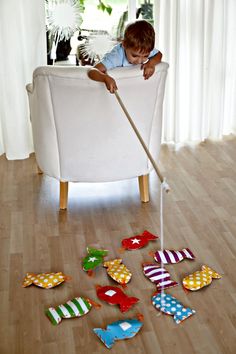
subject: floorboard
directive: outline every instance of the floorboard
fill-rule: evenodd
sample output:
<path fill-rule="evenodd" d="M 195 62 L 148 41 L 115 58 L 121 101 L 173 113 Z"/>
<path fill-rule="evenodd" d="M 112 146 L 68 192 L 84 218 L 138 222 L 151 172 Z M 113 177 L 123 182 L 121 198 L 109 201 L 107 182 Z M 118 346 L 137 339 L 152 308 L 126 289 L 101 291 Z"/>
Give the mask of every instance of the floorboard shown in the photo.
<path fill-rule="evenodd" d="M 196 314 L 179 325 L 175 324 L 172 317 L 157 312 L 149 300 L 156 287 L 143 276 L 141 264 L 153 260 L 148 251 L 160 249 L 160 241 L 150 243 L 144 248 L 138 251 L 119 253 L 121 239 L 142 233 L 146 229 L 156 234 L 160 234 L 160 187 L 154 171 L 150 178 L 150 203 L 143 204 L 139 202 L 138 181 L 134 179 L 118 182 L 94 184 L 69 184 L 68 211 L 59 211 L 59 183 L 48 176 L 38 175 L 34 153 L 28 159 L 20 161 L 7 161 L 4 155 L 0 157 L 0 198 L 1 202 L 0 227 L 0 354 L 51 354 L 104 353 L 108 351 L 91 329 L 98 327 L 103 328 L 113 321 L 134 317 L 138 312 L 144 314 L 144 326 L 135 338 L 115 343 L 111 353 L 148 354 L 236 354 L 236 270 L 236 138 L 231 136 L 219 142 L 207 141 L 195 146 L 184 146 L 178 150 L 166 145 L 161 146 L 160 167 L 171 188 L 170 193 L 164 195 L 164 247 L 171 249 L 190 248 L 196 257 L 195 261 L 185 260 L 179 264 L 167 266 L 173 279 L 181 283 L 184 276 L 197 270 L 205 263 L 224 276 L 200 291 L 185 293 L 181 285 L 168 291 L 185 305 L 196 310 Z M 103 267 L 97 268 L 94 277 L 90 277 L 82 270 L 81 261 L 86 254 L 86 246 L 109 249 L 108 259 L 121 256 L 123 261 L 132 272 L 133 276 L 125 291 L 129 295 L 137 296 L 141 301 L 125 314 L 121 313 L 118 308 L 99 301 L 96 296 L 95 285 L 116 284 L 109 278 Z M 60 325 L 53 327 L 44 314 L 46 308 L 63 303 L 76 296 L 86 296 L 102 304 L 101 310 L 92 309 L 90 313 L 82 318 L 62 321 Z M 61 271 L 71 276 L 72 280 L 49 291 L 34 286 L 21 288 L 22 281 L 27 272 L 38 272 Z"/>

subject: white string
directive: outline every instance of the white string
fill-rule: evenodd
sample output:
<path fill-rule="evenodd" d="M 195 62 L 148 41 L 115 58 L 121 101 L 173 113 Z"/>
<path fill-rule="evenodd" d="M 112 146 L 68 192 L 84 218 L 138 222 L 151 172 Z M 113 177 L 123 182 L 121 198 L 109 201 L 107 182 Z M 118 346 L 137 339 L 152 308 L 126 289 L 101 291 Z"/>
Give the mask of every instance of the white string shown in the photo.
<path fill-rule="evenodd" d="M 163 185 L 165 181 L 161 183 L 160 196 L 160 238 L 161 250 L 163 253 L 164 240 L 163 223 L 163 188 L 164 190 Z M 163 264 L 162 258 L 161 257 L 161 267 Z"/>
<path fill-rule="evenodd" d="M 164 238 L 163 219 L 163 198 L 164 193 L 162 192 L 170 189 L 169 186 L 164 179 L 160 186 L 160 238 L 161 252 L 163 252 L 164 248 Z M 162 308 L 162 303 L 164 303 L 164 287 L 162 287 L 161 290 L 161 306 Z M 163 268 L 164 266 L 163 261 L 161 256 L 161 270 L 162 268 L 161 274 L 163 274 Z M 156 315 L 157 317 L 161 316 L 161 311 Z M 159 309 L 161 310 L 161 308 Z"/>
<path fill-rule="evenodd" d="M 160 186 L 160 239 L 161 251 L 163 254 L 164 246 L 164 235 L 163 216 L 163 203 L 164 205 L 163 196 L 164 195 L 163 191 L 169 190 L 169 187 L 165 180 L 166 179 L 164 179 Z M 164 287 L 162 287 L 161 290 L 161 305 L 163 300 L 164 302 Z M 161 263 L 162 275 L 163 273 L 163 268 L 164 266 L 163 261 L 161 256 Z"/>

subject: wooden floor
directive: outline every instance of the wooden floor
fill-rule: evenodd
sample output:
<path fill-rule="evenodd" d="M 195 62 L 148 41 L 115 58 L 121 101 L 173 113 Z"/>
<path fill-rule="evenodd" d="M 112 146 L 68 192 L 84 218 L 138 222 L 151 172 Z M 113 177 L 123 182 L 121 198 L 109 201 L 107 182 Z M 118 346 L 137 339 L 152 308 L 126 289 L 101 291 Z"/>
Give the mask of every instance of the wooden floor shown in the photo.
<path fill-rule="evenodd" d="M 178 249 L 189 247 L 196 256 L 196 261 L 185 260 L 179 264 L 167 266 L 174 280 L 181 282 L 184 276 L 199 269 L 202 264 L 207 264 L 224 276 L 204 289 L 186 294 L 181 285 L 168 291 L 185 305 L 196 310 L 196 314 L 179 325 L 175 324 L 172 317 L 160 313 L 151 305 L 150 298 L 156 287 L 143 276 L 141 262 L 153 260 L 147 252 L 160 248 L 160 241 L 153 242 L 141 250 L 119 254 L 120 241 L 124 238 L 140 233 L 145 229 L 158 234 L 160 230 L 159 217 L 159 185 L 154 172 L 151 177 L 151 202 L 143 205 L 139 201 L 138 184 L 137 179 L 104 184 L 74 184 L 69 187 L 68 211 L 58 211 L 58 183 L 51 178 L 37 174 L 34 155 L 24 161 L 7 161 L 4 156 L 0 156 L 0 198 L 1 202 L 0 223 L 0 354 L 50 354 L 105 353 L 109 351 L 93 332 L 92 328 L 101 327 L 120 319 L 132 318 L 140 311 L 144 316 L 144 326 L 135 338 L 115 343 L 111 353 L 186 354 L 192 353 L 205 354 L 236 353 L 236 156 L 236 137 L 230 137 L 221 142 L 214 143 L 208 141 L 193 148 L 185 146 L 178 151 L 166 146 L 162 146 L 160 166 L 172 189 L 164 201 L 164 224 L 165 248 Z M 88 245 L 108 249 L 108 259 L 122 256 L 124 262 L 134 274 L 126 290 L 126 294 L 137 296 L 141 301 L 126 314 L 122 314 L 117 307 L 103 303 L 100 310 L 92 309 L 90 313 L 82 318 L 62 321 L 60 325 L 54 327 L 45 316 L 44 311 L 47 307 L 61 304 L 76 296 L 87 296 L 98 302 L 95 291 L 95 284 L 114 284 L 108 277 L 104 268 L 98 268 L 94 278 L 89 278 L 80 266 Z M 72 280 L 50 290 L 44 290 L 36 287 L 22 288 L 21 284 L 26 272 L 39 272 L 60 271 L 72 276 Z"/>

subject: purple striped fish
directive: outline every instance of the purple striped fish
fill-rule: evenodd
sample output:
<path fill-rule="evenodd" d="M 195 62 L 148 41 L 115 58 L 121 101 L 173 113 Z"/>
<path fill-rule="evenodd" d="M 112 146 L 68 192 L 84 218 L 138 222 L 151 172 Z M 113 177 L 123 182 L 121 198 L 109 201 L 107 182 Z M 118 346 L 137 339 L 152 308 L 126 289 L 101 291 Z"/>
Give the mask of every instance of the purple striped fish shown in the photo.
<path fill-rule="evenodd" d="M 166 264 L 172 263 L 171 264 L 177 263 L 183 260 L 184 259 L 188 259 L 193 260 L 196 258 L 195 257 L 189 248 L 185 248 L 179 251 L 172 250 L 168 250 L 158 251 L 154 253 L 154 258 L 156 262 Z"/>
<path fill-rule="evenodd" d="M 145 265 L 144 263 L 143 268 L 143 272 L 146 277 L 150 279 L 150 281 L 151 281 L 156 284 L 157 288 L 158 291 L 172 287 L 176 286 L 179 284 L 178 283 L 172 280 L 168 271 L 164 268 L 162 268 L 158 266 L 155 264 L 151 264 Z"/>

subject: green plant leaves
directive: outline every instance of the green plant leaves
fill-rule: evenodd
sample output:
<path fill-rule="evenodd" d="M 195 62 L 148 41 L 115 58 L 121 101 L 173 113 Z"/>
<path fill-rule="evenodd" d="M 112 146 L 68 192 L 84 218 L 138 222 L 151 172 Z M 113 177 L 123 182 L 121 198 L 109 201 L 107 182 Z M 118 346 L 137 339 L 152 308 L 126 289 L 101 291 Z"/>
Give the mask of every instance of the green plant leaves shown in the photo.
<path fill-rule="evenodd" d="M 105 11 L 110 15 L 112 12 L 112 7 L 109 5 L 104 4 L 104 2 L 100 0 L 99 0 L 99 4 L 97 6 L 98 9 L 104 11 Z"/>

